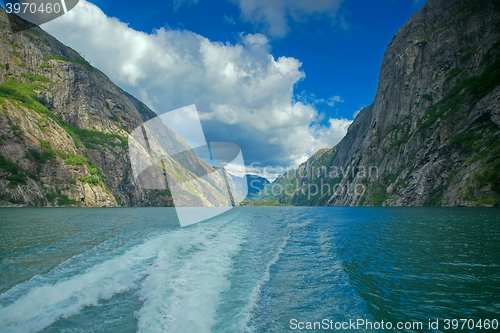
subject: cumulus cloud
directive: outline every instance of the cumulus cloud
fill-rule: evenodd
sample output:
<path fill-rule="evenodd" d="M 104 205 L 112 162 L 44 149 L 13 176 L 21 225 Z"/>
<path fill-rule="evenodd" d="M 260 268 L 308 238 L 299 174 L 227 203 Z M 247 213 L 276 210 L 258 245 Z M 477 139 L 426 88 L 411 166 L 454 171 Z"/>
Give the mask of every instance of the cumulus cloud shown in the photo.
<path fill-rule="evenodd" d="M 249 0 L 229 0 L 239 5 L 241 11 L 241 15 L 244 20 L 258 25 L 262 25 L 271 36 L 283 36 L 289 32 L 289 26 L 290 20 L 297 21 L 302 21 L 312 16 L 323 16 L 333 21 L 336 15 L 342 0 Z"/>
<path fill-rule="evenodd" d="M 86 55 L 93 65 L 100 69 L 122 88 L 139 98 L 159 114 L 195 103 L 199 112 L 208 141 L 229 141 L 239 145 L 247 162 L 259 161 L 265 165 L 289 165 L 296 166 L 321 148 L 333 146 L 344 136 L 351 121 L 344 119 L 325 120 L 314 104 L 294 98 L 294 86 L 305 77 L 299 60 L 291 57 L 274 58 L 267 37 L 261 34 L 242 34 L 240 42 L 234 45 L 215 42 L 189 31 L 160 29 L 150 34 L 134 30 L 115 18 L 108 17 L 95 5 L 81 0 L 79 5 L 65 15 L 44 25 L 43 28 L 60 40 Z M 341 97 L 335 96 L 327 102 L 339 102 Z"/>

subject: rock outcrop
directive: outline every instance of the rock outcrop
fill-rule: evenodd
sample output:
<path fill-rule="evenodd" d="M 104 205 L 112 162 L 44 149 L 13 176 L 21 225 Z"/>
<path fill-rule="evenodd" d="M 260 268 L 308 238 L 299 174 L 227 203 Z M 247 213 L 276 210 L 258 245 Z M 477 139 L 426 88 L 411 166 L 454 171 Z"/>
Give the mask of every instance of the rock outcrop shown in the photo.
<path fill-rule="evenodd" d="M 377 92 L 373 103 L 358 114 L 343 140 L 334 148 L 320 151 L 297 169 L 282 176 L 264 190 L 257 200 L 272 203 L 314 205 L 354 206 L 365 205 L 416 206 L 438 205 L 442 206 L 499 205 L 500 198 L 500 2 L 492 0 L 429 0 L 426 4 L 399 30 L 385 51 L 381 67 Z M 288 194 L 275 188 L 272 194 L 272 187 L 278 185 L 282 188 L 289 183 Z"/>

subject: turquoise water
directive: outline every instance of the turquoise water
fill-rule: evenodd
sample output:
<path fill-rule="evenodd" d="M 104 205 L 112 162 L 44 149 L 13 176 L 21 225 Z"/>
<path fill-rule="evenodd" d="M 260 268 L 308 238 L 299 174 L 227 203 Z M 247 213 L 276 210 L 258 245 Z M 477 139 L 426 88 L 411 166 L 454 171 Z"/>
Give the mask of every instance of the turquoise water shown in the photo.
<path fill-rule="evenodd" d="M 346 323 L 360 319 L 374 323 L 422 323 L 423 327 L 382 329 L 361 326 L 353 331 L 446 332 L 445 319 L 470 319 L 477 325 L 478 320 L 500 320 L 500 210 L 487 208 L 378 208 L 249 207 L 237 208 L 210 220 L 183 228 L 179 228 L 174 208 L 32 209 L 0 209 L 0 332 L 246 332 L 329 331 L 318 329 L 305 329 L 307 323 L 328 321 L 335 332 L 334 323 Z M 464 331 L 496 331 L 492 329 L 464 327 Z M 429 329 L 428 321 L 438 321 L 438 329 Z M 292 329 L 299 323 L 303 322 L 304 330 Z"/>

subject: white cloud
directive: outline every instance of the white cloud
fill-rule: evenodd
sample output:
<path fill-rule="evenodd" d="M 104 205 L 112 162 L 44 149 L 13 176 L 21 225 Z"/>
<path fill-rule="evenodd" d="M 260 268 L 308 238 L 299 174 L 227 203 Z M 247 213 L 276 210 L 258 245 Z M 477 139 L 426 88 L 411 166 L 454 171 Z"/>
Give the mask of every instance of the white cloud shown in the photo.
<path fill-rule="evenodd" d="M 301 102 L 315 105 L 319 104 L 324 103 L 331 107 L 334 107 L 336 103 L 343 103 L 344 99 L 340 96 L 334 95 L 327 99 L 321 98 L 320 99 L 316 98 L 314 94 L 309 94 L 305 91 L 302 91 L 297 97 Z"/>
<path fill-rule="evenodd" d="M 327 100 L 329 101 L 326 101 L 327 104 L 332 107 L 334 106 L 336 102 L 338 102 L 343 103 L 344 101 L 342 97 L 338 96 L 332 96 L 332 97 Z"/>
<path fill-rule="evenodd" d="M 231 25 L 235 25 L 235 22 L 232 16 L 230 16 L 224 15 L 224 20 L 227 24 Z"/>
<path fill-rule="evenodd" d="M 274 167 L 266 166 L 262 166 L 257 163 L 255 163 L 249 166 L 246 166 L 246 173 L 249 174 L 254 175 L 265 178 L 272 182 L 281 175 L 287 172 L 288 171 L 294 169 L 290 167 L 285 168 L 280 166 Z"/>
<path fill-rule="evenodd" d="M 258 160 L 271 165 L 297 165 L 321 148 L 334 146 L 344 136 L 351 121 L 344 119 L 330 119 L 327 126 L 320 125 L 323 116 L 313 103 L 294 100 L 294 85 L 305 77 L 298 59 L 287 57 L 274 58 L 270 52 L 269 41 L 266 36 L 259 34 L 241 35 L 241 42 L 235 45 L 213 42 L 204 37 L 189 31 L 159 29 L 151 34 L 135 31 L 115 18 L 109 18 L 95 5 L 81 0 L 76 8 L 61 17 L 44 25 L 43 28 L 60 40 L 85 54 L 88 59 L 125 90 L 138 97 L 160 114 L 187 105 L 195 104 L 200 113 L 207 138 L 211 141 L 226 141 L 238 143 L 242 149 L 244 157 L 252 161 Z M 342 99 L 335 95 L 328 102 L 338 102 Z"/>
<path fill-rule="evenodd" d="M 173 0 L 173 3 L 174 9 L 177 9 L 182 6 L 185 5 L 197 4 L 198 2 L 198 0 Z"/>
<path fill-rule="evenodd" d="M 331 20 L 335 18 L 340 5 L 343 0 L 229 0 L 239 5 L 241 11 L 241 15 L 244 20 L 258 25 L 262 25 L 271 36 L 283 36 L 289 32 L 289 20 L 302 21 L 312 16 L 324 16 Z"/>

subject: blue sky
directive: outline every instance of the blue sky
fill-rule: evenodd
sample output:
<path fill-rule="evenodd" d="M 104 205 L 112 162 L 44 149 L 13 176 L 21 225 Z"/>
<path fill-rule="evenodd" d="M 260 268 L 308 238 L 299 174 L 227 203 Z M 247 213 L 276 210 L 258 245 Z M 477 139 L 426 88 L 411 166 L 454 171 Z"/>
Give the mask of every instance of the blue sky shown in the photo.
<path fill-rule="evenodd" d="M 332 107 L 325 103 L 322 108 L 328 115 L 352 119 L 354 112 L 372 102 L 376 91 L 379 69 L 385 48 L 397 31 L 425 2 L 412 0 L 347 0 L 342 2 L 336 17 L 333 21 L 321 15 L 306 18 L 303 22 L 290 21 L 290 30 L 285 36 L 269 36 L 268 31 L 262 25 L 246 22 L 241 17 L 240 9 L 230 1 L 212 0 L 184 1 L 169 1 L 151 0 L 140 6 L 135 1 L 91 0 L 107 14 L 128 23 L 131 28 L 146 32 L 165 26 L 175 29 L 186 29 L 206 37 L 213 41 L 236 43 L 241 32 L 263 33 L 271 38 L 272 54 L 276 57 L 284 56 L 298 58 L 302 63 L 302 69 L 307 77 L 296 85 L 295 93 L 299 94 L 304 91 L 308 94 L 314 94 L 316 98 L 326 100 L 333 95 L 342 97 L 344 103 L 337 103 Z M 342 26 L 340 20 L 344 21 L 346 26 Z"/>
<path fill-rule="evenodd" d="M 159 114 L 195 103 L 200 114 L 207 141 L 230 141 L 240 146 L 247 165 L 255 164 L 249 171 L 260 174 L 266 165 L 267 177 L 272 179 L 281 167 L 295 167 L 321 148 L 332 147 L 342 138 L 358 110 L 372 103 L 376 90 L 381 60 L 386 47 L 400 27 L 424 4 L 425 0 L 183 0 L 166 1 L 152 0 L 146 2 L 106 0 L 82 1 L 67 14 L 41 27 L 79 52 L 123 89 L 139 98 Z"/>

